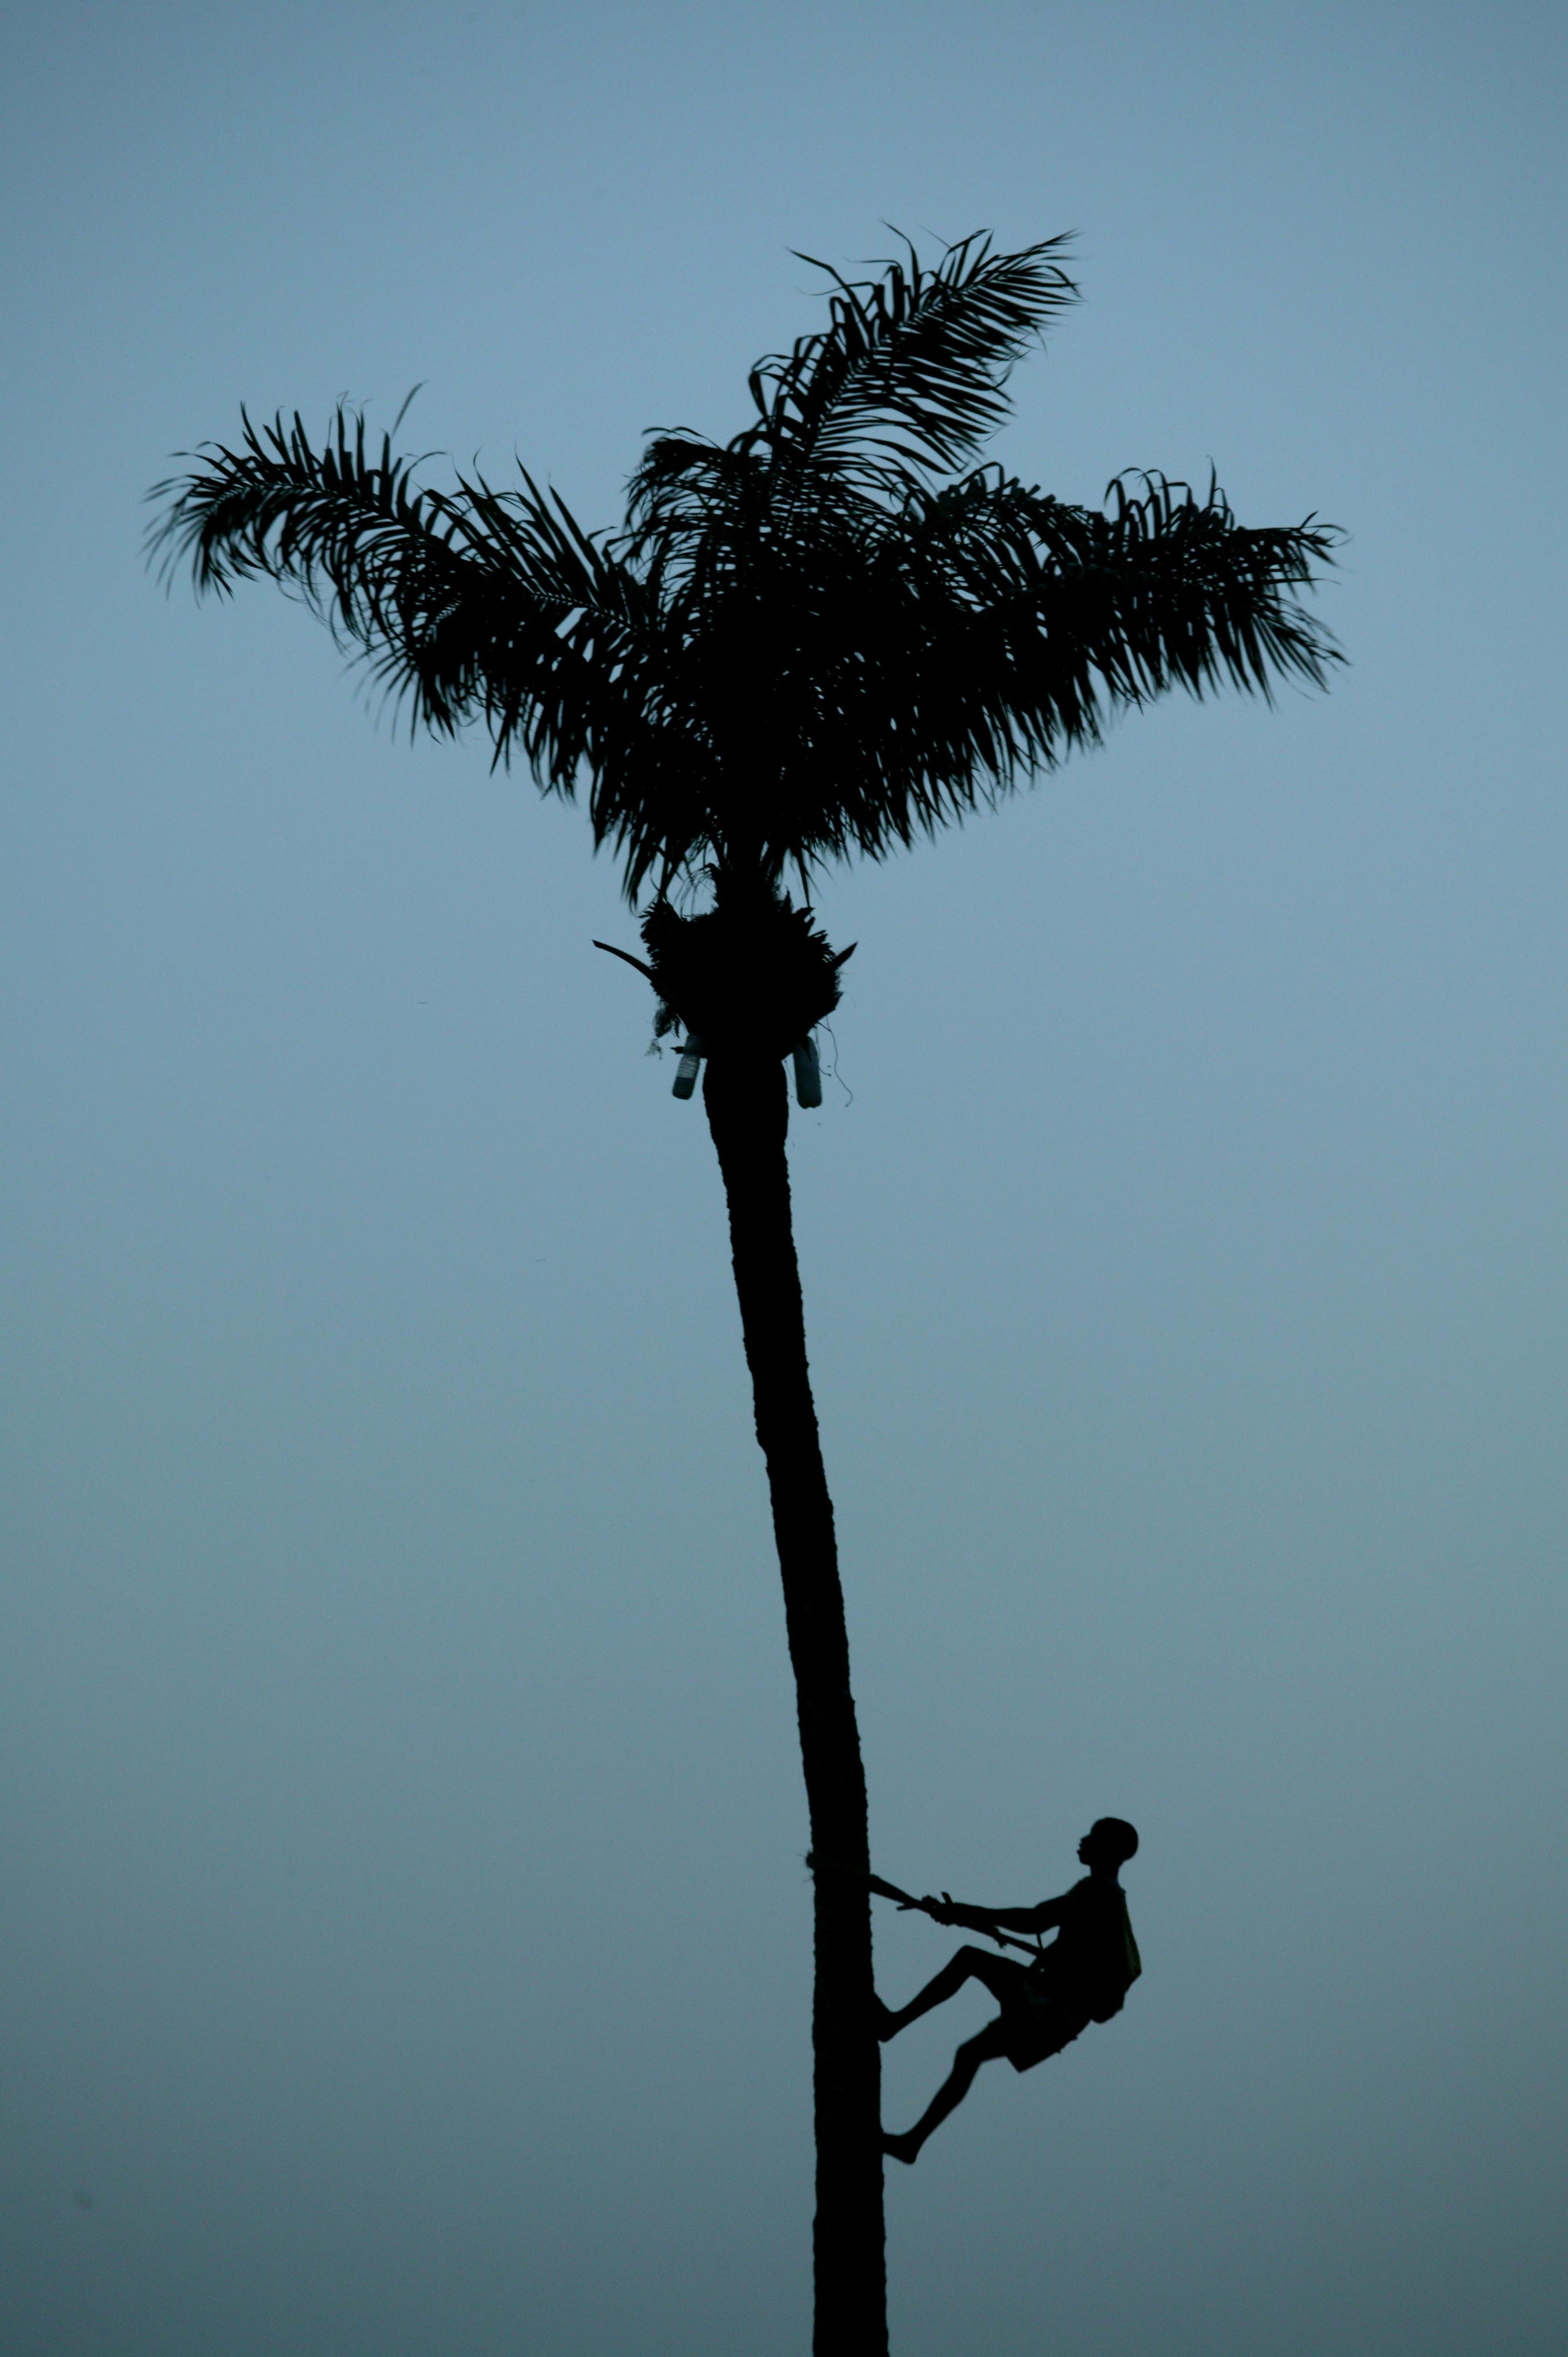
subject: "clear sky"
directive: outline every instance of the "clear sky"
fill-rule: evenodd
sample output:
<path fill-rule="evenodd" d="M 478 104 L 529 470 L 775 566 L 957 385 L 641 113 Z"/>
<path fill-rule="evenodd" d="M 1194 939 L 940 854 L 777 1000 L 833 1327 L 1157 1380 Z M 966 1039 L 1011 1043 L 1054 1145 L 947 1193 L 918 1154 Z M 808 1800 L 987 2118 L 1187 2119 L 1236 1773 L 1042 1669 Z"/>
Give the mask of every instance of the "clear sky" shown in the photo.
<path fill-rule="evenodd" d="M 458 748 L 397 741 L 312 622 L 265 587 L 220 608 L 163 597 L 141 566 L 142 495 L 178 451 L 282 404 L 319 426 L 344 393 L 382 423 L 420 380 L 404 439 L 504 476 L 514 452 L 606 525 L 648 427 L 738 428 L 747 366 L 821 317 L 799 248 L 841 264 L 989 228 L 1006 244 L 1072 229 L 1085 300 L 1021 372 L 1002 460 L 1073 500 L 1132 465 L 1224 483 L 1244 522 L 1328 517 L 1350 535 L 1321 608 L 1352 662 L 1329 695 L 1163 706 L 993 817 L 818 896 L 835 940 L 858 940 L 826 1103 L 792 1138 L 812 1358 L 839 1518 L 878 1865 L 895 1879 L 1005 1904 L 1063 1888 L 1091 1816 L 1130 1815 L 1144 1843 L 1126 1878 L 1147 1968 L 1122 2017 L 1026 2079 L 996 2069 L 888 2198 L 897 2357 L 1559 2357 L 1564 2343 L 1564 983 L 1563 252 L 1564 16 L 1548 5 L 57 5 L 5 12 L 4 174 L 4 1590 L 0 1606 L 1 2343 L 18 2357 L 787 2357 L 807 2342 L 809 1889 L 783 1628 L 709 1140 L 648 1044 L 642 986 L 588 944 L 632 931 L 581 816 Z M 888 2065 L 888 2122 L 913 2118 L 980 1999 L 901 2040 Z M 929 1924 L 879 1924 L 879 1974 L 896 2001 L 948 1951 Z"/>

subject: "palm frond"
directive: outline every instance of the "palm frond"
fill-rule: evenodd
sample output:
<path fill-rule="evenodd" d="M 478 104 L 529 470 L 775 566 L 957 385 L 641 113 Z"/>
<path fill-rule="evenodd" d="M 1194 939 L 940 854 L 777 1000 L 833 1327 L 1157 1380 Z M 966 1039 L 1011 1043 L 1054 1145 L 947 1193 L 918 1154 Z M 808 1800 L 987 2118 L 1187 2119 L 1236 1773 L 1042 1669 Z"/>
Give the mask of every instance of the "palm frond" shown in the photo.
<path fill-rule="evenodd" d="M 339 408 L 325 442 L 316 447 L 300 419 L 258 426 L 245 414 L 240 447 L 209 446 L 188 473 L 158 485 L 152 496 L 164 507 L 148 537 L 166 579 L 188 563 L 198 591 L 228 594 L 244 577 L 262 576 L 293 587 L 409 711 L 410 725 L 448 735 L 474 718 L 487 723 L 499 761 L 521 748 L 545 786 L 569 793 L 645 716 L 615 687 L 635 652 L 647 597 L 638 577 L 524 474 L 520 490 L 499 494 L 482 480 L 459 480 L 456 494 L 416 487 L 413 460 L 394 457 L 386 436 L 378 456 L 368 448 L 363 421 Z"/>
<path fill-rule="evenodd" d="M 191 471 L 156 485 L 148 497 L 164 508 L 148 533 L 148 548 L 166 583 L 188 562 L 198 591 L 229 594 L 238 579 L 257 576 L 293 582 L 324 611 L 334 595 L 354 599 L 361 573 L 374 578 L 390 552 L 440 537 L 439 500 L 413 486 L 418 459 L 394 458 L 387 435 L 379 463 L 367 454 L 364 421 L 340 408 L 322 448 L 315 449 L 297 414 L 289 428 L 280 417 L 259 428 L 242 409 L 241 447 L 210 445 L 191 455 Z"/>
<path fill-rule="evenodd" d="M 934 269 L 924 269 L 912 244 L 904 261 L 889 261 L 878 279 L 852 283 L 831 266 L 802 255 L 833 282 L 828 328 L 757 363 L 748 381 L 758 420 L 732 447 L 837 466 L 889 459 L 897 465 L 950 469 L 973 452 L 1007 415 L 1006 381 L 1013 366 L 1078 291 L 1058 259 L 1070 241 L 1058 236 L 1014 253 L 995 253 L 988 238 L 974 235 L 949 248 Z"/>
<path fill-rule="evenodd" d="M 1053 587 L 1041 595 L 1041 613 L 1058 632 L 1069 628 L 1097 647 L 1099 666 L 1117 701 L 1142 702 L 1175 684 L 1200 696 L 1226 683 L 1272 701 L 1276 682 L 1293 678 L 1321 688 L 1343 659 L 1329 632 L 1294 596 L 1332 563 L 1342 535 L 1309 517 L 1293 527 L 1241 527 L 1212 477 L 1206 496 L 1156 473 L 1139 472 L 1113 479 L 1101 514 L 1083 514 L 1046 500 L 1037 507 L 1039 544 L 1054 576 Z"/>

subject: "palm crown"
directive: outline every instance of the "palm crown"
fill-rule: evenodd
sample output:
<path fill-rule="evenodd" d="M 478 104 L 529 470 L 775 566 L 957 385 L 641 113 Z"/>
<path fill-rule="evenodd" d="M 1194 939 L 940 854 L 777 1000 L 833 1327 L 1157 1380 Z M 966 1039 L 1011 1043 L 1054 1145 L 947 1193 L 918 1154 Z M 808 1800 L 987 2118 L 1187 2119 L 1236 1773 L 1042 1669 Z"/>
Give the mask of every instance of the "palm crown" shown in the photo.
<path fill-rule="evenodd" d="M 482 719 L 500 761 L 522 752 L 542 787 L 572 796 L 585 783 L 595 839 L 621 855 L 628 899 L 708 865 L 769 882 L 857 850 L 877 856 L 998 796 L 1101 734 L 1106 714 L 1178 684 L 1197 694 L 1223 682 L 1266 694 L 1280 676 L 1321 683 L 1337 652 L 1296 598 L 1337 537 L 1320 525 L 1245 530 L 1212 481 L 1206 496 L 1154 474 L 1116 479 L 1099 511 L 1067 504 L 973 459 L 1006 412 L 1010 368 L 1074 294 L 1057 238 L 1006 254 L 972 237 L 925 269 L 912 248 L 872 282 L 832 278 L 829 324 L 751 371 L 754 422 L 723 445 L 683 431 L 650 436 L 618 534 L 590 533 L 528 475 L 500 492 L 478 475 L 447 492 L 417 485 L 415 462 L 368 446 L 362 420 L 341 408 L 319 449 L 300 423 L 244 424 L 239 447 L 208 447 L 188 473 L 157 487 L 166 506 L 153 533 L 170 570 L 188 558 L 199 588 L 222 590 L 256 573 L 294 585 L 408 708 L 412 723 L 446 735 Z"/>

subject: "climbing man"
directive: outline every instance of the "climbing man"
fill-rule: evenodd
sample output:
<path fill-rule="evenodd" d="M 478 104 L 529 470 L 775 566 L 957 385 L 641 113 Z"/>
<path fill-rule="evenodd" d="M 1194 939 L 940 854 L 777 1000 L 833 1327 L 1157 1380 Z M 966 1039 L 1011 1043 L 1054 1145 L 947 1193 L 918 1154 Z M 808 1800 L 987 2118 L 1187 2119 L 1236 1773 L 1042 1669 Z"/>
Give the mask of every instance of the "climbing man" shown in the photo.
<path fill-rule="evenodd" d="M 971 1978 L 982 1983 L 1001 2006 L 999 2017 L 957 2050 L 951 2072 L 913 2128 L 902 2134 L 883 2133 L 883 2152 L 912 2166 L 930 2133 L 961 2104 L 983 2062 L 1005 2057 L 1020 2073 L 1033 2068 L 1078 2037 L 1090 2021 L 1106 2022 L 1122 2008 L 1126 1992 L 1142 1969 L 1117 1870 L 1139 1847 L 1134 1827 L 1115 1817 L 1098 1820 L 1077 1849 L 1088 1874 L 1063 1895 L 1024 1909 L 988 1910 L 955 1903 L 949 1895 L 908 1901 L 938 1921 L 997 1936 L 1057 1929 L 1058 1938 L 1027 1964 L 965 1945 L 908 2005 L 895 2011 L 878 2001 L 878 2036 L 883 2041 L 950 1997 Z"/>

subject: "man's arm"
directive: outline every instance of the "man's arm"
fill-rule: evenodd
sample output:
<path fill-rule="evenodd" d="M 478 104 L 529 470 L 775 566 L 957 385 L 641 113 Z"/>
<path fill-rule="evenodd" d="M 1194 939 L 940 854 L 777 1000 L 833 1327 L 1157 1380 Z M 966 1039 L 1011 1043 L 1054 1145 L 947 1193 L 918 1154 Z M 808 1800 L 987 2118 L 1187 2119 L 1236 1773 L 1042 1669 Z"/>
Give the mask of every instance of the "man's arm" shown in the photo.
<path fill-rule="evenodd" d="M 1036 1932 L 1058 1926 L 1062 1920 L 1063 1898 L 1048 1899 L 1033 1907 L 993 1910 L 956 1902 L 945 1891 L 940 1900 L 929 1897 L 919 1903 L 938 1922 L 985 1932 L 994 1929 Z"/>

